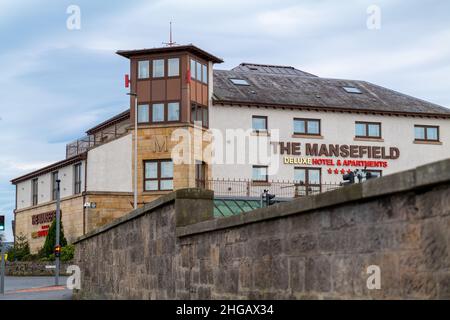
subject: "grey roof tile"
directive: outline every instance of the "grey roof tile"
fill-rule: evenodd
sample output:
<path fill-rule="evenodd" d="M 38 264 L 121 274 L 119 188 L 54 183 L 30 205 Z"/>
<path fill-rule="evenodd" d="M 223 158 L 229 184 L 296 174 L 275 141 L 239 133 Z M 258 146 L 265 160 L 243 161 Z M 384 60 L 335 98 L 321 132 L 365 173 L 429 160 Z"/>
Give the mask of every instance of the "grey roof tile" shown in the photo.
<path fill-rule="evenodd" d="M 402 113 L 417 113 L 450 116 L 450 109 L 388 89 L 365 81 L 338 79 L 322 78 L 291 67 L 258 65 L 252 64 L 242 64 L 231 70 L 214 70 L 214 102 L 238 102 L 256 104 L 287 106 L 318 107 L 338 109 L 347 109 Z M 240 86 L 232 83 L 229 78 L 240 78 L 246 80 L 251 86 Z M 342 88 L 345 86 L 355 87 L 361 90 L 361 94 L 348 93 Z"/>

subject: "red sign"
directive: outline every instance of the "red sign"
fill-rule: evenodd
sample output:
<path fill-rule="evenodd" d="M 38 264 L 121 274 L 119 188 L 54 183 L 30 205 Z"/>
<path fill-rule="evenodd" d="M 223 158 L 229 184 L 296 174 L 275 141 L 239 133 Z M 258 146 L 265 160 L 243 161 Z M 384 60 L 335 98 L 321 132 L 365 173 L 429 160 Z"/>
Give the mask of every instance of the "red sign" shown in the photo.
<path fill-rule="evenodd" d="M 129 88 L 130 82 L 129 76 L 127 73 L 125 76 L 125 87 L 128 88 Z"/>
<path fill-rule="evenodd" d="M 186 83 L 188 83 L 188 85 L 191 81 L 191 71 L 189 70 L 187 70 L 186 77 Z"/>

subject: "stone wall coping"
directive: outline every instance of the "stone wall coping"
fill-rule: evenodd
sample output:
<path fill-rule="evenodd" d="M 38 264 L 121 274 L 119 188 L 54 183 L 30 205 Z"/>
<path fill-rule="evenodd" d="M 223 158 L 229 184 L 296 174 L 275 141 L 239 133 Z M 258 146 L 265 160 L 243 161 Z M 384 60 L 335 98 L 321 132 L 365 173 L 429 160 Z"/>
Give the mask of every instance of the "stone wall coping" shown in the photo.
<path fill-rule="evenodd" d="M 414 169 L 405 171 L 379 178 L 359 184 L 356 184 L 316 195 L 297 199 L 289 202 L 279 203 L 272 206 L 251 211 L 244 214 L 204 221 L 194 224 L 176 228 L 177 237 L 183 237 L 228 228 L 236 227 L 269 219 L 273 219 L 338 205 L 358 201 L 363 201 L 373 198 L 402 192 L 406 192 L 426 188 L 435 185 L 450 182 L 450 159 L 446 159 L 441 161 L 418 167 Z"/>
<path fill-rule="evenodd" d="M 126 215 L 116 219 L 110 223 L 104 225 L 84 235 L 77 238 L 73 243 L 75 244 L 82 241 L 107 231 L 117 226 L 137 218 L 143 215 L 150 213 L 158 208 L 163 207 L 177 199 L 213 199 L 213 192 L 211 191 L 192 188 L 185 189 L 180 189 L 156 199 L 151 202 L 146 204 L 142 207 L 132 211 Z"/>

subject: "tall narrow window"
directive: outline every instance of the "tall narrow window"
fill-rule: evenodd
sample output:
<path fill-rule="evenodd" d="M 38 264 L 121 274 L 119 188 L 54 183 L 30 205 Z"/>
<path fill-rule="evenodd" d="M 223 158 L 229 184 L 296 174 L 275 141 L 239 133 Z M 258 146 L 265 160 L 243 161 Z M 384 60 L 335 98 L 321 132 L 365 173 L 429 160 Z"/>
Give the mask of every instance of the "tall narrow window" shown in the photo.
<path fill-rule="evenodd" d="M 208 108 L 203 106 L 200 106 L 196 104 L 192 104 L 191 109 L 191 122 L 197 122 L 195 121 L 201 122 L 202 126 L 206 128 L 207 128 L 209 124 L 208 119 Z"/>
<path fill-rule="evenodd" d="M 74 165 L 74 194 L 78 194 L 81 193 L 81 175 L 82 177 L 81 163 Z"/>
<path fill-rule="evenodd" d="M 52 173 L 52 200 L 56 200 L 57 198 L 57 185 L 58 175 L 58 171 Z"/>
<path fill-rule="evenodd" d="M 138 78 L 141 79 L 149 78 L 149 61 L 147 60 L 143 61 L 139 61 L 138 64 Z"/>
<path fill-rule="evenodd" d="M 195 170 L 196 176 L 196 187 L 199 188 L 205 188 L 206 186 L 206 166 L 205 162 L 200 161 L 196 160 Z"/>
<path fill-rule="evenodd" d="M 153 78 L 165 77 L 164 63 L 164 60 L 162 59 L 158 59 L 160 60 L 153 60 Z"/>
<path fill-rule="evenodd" d="M 196 63 L 196 79 L 200 81 L 202 81 L 202 67 L 201 63 L 197 62 Z"/>
<path fill-rule="evenodd" d="M 145 170 L 144 175 L 144 191 L 156 191 L 160 190 L 162 191 L 169 190 L 173 190 L 173 164 L 172 160 L 150 160 L 144 162 L 144 166 Z"/>
<path fill-rule="evenodd" d="M 170 102 L 172 103 L 168 103 L 168 121 L 178 121 L 180 120 L 180 116 L 179 111 L 180 113 L 179 107 L 179 103 L 177 102 Z"/>
<path fill-rule="evenodd" d="M 208 108 L 204 107 L 202 109 L 202 123 L 203 127 L 207 128 L 209 125 L 208 112 Z"/>
<path fill-rule="evenodd" d="M 138 105 L 138 122 L 141 123 L 145 123 L 149 122 L 149 105 L 147 104 L 143 105 Z"/>
<path fill-rule="evenodd" d="M 179 76 L 179 58 L 170 58 L 172 59 L 168 59 L 168 76 L 170 77 Z"/>
<path fill-rule="evenodd" d="M 36 178 L 31 181 L 32 185 L 32 205 L 34 206 L 38 204 L 38 178 Z"/>
<path fill-rule="evenodd" d="M 202 65 L 202 79 L 203 83 L 207 84 L 208 82 L 208 70 L 207 65 Z"/>
<path fill-rule="evenodd" d="M 252 169 L 252 180 L 255 182 L 268 182 L 268 166 L 253 166 Z"/>
<path fill-rule="evenodd" d="M 152 107 L 152 122 L 164 122 L 164 104 L 160 103 L 156 104 L 153 104 Z"/>
<path fill-rule="evenodd" d="M 190 71 L 191 77 L 192 79 L 196 79 L 196 61 L 192 59 L 190 61 Z"/>

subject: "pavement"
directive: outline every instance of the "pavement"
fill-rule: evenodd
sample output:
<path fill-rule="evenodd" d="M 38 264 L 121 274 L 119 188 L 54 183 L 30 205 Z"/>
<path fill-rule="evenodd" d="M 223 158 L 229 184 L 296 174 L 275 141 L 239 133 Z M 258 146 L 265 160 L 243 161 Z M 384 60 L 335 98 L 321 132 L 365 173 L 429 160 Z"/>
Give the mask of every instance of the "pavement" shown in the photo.
<path fill-rule="evenodd" d="M 5 294 L 0 296 L 0 300 L 72 300 L 72 290 L 66 289 L 66 283 L 67 277 L 60 277 L 59 282 L 60 286 L 55 286 L 54 277 L 5 277 Z"/>

